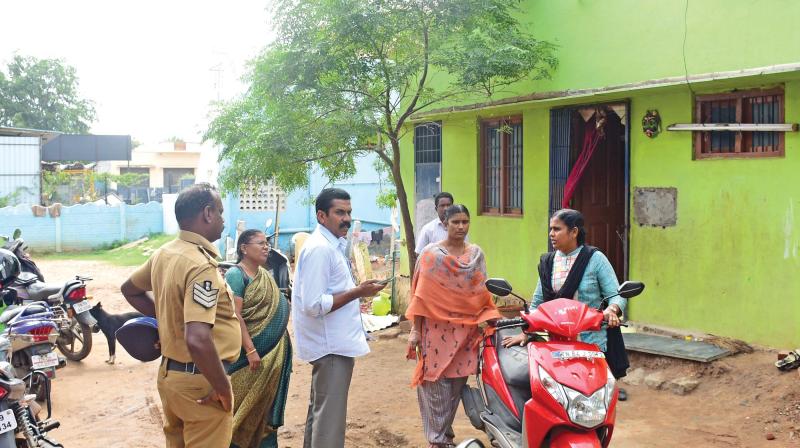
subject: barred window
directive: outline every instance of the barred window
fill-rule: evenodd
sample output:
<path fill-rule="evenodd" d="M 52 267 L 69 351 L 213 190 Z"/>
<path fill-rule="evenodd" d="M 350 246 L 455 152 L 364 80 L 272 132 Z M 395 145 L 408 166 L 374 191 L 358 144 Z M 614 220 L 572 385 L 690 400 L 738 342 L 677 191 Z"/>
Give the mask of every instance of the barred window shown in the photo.
<path fill-rule="evenodd" d="M 415 164 L 426 163 L 441 163 L 442 142 L 441 125 L 440 121 L 416 125 L 414 129 Z"/>
<path fill-rule="evenodd" d="M 775 124 L 784 122 L 784 94 L 782 89 L 765 91 L 761 90 L 731 93 L 727 94 L 698 96 L 696 100 L 696 120 L 700 123 L 729 124 L 736 123 L 743 124 Z M 695 159 L 730 157 L 779 157 L 784 155 L 784 133 L 765 131 L 706 131 L 694 133 Z"/>
<path fill-rule="evenodd" d="M 266 184 L 257 186 L 251 185 L 241 190 L 239 194 L 239 208 L 243 211 L 275 211 L 279 200 L 280 200 L 280 211 L 286 211 L 286 198 L 285 194 L 272 180 Z"/>
<path fill-rule="evenodd" d="M 481 122 L 480 156 L 481 210 L 482 214 L 509 215 L 523 215 L 523 146 L 522 117 L 511 117 L 497 120 L 486 120 Z"/>

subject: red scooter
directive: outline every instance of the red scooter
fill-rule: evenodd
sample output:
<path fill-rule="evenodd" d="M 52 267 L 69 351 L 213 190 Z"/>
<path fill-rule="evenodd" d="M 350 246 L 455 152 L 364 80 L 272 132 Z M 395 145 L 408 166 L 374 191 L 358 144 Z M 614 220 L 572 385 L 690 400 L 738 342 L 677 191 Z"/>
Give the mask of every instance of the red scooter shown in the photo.
<path fill-rule="evenodd" d="M 602 312 L 575 300 L 559 299 L 546 302 L 530 313 L 524 298 L 513 293 L 511 285 L 504 279 L 489 279 L 486 284 L 488 290 L 498 296 L 514 295 L 526 304 L 520 318 L 500 320 L 486 330 L 480 352 L 476 388 L 466 385 L 462 392 L 464 409 L 474 427 L 486 433 L 493 446 L 502 448 L 565 447 L 608 447 L 613 433 L 618 392 L 615 379 L 609 369 L 603 352 L 595 345 L 578 342 L 580 332 L 601 330 L 604 318 Z M 525 333 L 547 332 L 547 339 L 537 335 L 527 346 L 502 347 L 503 337 L 519 334 L 524 329 Z M 644 284 L 637 282 L 624 282 L 616 294 L 627 299 L 643 292 Z M 457 448 L 484 448 L 477 438 L 462 441 Z"/>

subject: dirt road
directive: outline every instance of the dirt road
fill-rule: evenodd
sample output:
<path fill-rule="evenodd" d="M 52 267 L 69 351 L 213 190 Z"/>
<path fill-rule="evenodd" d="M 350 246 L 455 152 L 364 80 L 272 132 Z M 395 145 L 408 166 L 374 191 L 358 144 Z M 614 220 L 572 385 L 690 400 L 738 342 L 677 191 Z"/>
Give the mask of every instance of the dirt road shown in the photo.
<path fill-rule="evenodd" d="M 772 365 L 774 353 L 755 352 L 704 366 L 640 356 L 633 359 L 635 365 L 674 376 L 690 375 L 701 379 L 701 385 L 692 394 L 681 396 L 640 386 L 627 386 L 631 400 L 620 404 L 612 447 L 719 447 L 800 446 L 800 392 L 797 371 L 780 375 Z M 60 371 L 53 385 L 54 413 L 63 425 L 52 434 L 68 447 L 101 448 L 163 446 L 155 381 L 156 363 L 144 364 L 134 360 L 119 346 L 116 365 L 106 365 L 107 345 L 102 335 L 96 335 L 92 353 L 83 363 L 72 363 Z M 414 365 L 403 360 L 404 342 L 402 338 L 383 338 L 371 344 L 372 354 L 357 361 L 349 399 L 347 447 L 425 447 L 415 392 L 407 386 Z M 90 292 L 110 313 L 130 310 L 117 289 L 132 270 L 102 263 L 78 261 L 40 262 L 48 281 L 57 281 L 78 273 L 91 274 Z M 280 433 L 281 447 L 301 447 L 311 369 L 304 363 L 295 360 L 285 426 Z M 459 437 L 482 436 L 470 426 L 460 409 L 454 428 Z M 766 433 L 773 433 L 776 440 L 766 441 Z"/>

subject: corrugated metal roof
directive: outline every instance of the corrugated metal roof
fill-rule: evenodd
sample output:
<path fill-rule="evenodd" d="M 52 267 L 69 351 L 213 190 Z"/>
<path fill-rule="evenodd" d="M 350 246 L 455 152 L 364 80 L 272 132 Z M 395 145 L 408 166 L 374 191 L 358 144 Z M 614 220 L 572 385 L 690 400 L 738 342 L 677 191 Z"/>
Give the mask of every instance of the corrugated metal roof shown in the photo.
<path fill-rule="evenodd" d="M 32 129 L 23 128 L 7 127 L 0 127 L 0 136 L 24 136 L 47 137 L 52 137 L 61 133 L 57 131 L 52 131 Z"/>

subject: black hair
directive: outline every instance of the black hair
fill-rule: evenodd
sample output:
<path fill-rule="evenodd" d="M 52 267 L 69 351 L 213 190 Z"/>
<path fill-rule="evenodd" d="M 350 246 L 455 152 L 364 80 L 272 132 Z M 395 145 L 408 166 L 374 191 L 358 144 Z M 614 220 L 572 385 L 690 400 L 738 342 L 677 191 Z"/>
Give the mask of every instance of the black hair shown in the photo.
<path fill-rule="evenodd" d="M 327 214 L 332 206 L 332 202 L 336 199 L 343 200 L 350 200 L 351 198 L 348 192 L 339 188 L 326 188 L 320 192 L 316 199 L 315 207 L 317 212 L 322 211 Z"/>
<path fill-rule="evenodd" d="M 235 262 L 239 263 L 242 261 L 244 254 L 240 246 L 250 243 L 252 241 L 253 237 L 260 233 L 264 233 L 260 230 L 256 229 L 247 229 L 240 234 L 237 241 L 236 247 L 237 261 Z"/>
<path fill-rule="evenodd" d="M 445 198 L 449 198 L 452 205 L 454 202 L 454 198 L 450 193 L 446 192 L 441 192 L 434 196 L 435 203 L 435 207 L 438 207 L 438 203 L 440 199 Z"/>
<path fill-rule="evenodd" d="M 552 215 L 551 219 L 556 218 L 562 221 L 567 227 L 569 229 L 578 228 L 577 242 L 579 246 L 584 245 L 586 238 L 585 221 L 583 216 L 579 211 L 571 209 L 562 209 L 557 211 Z"/>
<path fill-rule="evenodd" d="M 206 206 L 216 207 L 215 200 L 217 193 L 216 188 L 207 183 L 199 183 L 191 186 L 181 192 L 178 196 L 175 205 L 175 213 L 176 219 L 179 224 L 183 224 L 194 218 L 204 210 Z"/>
<path fill-rule="evenodd" d="M 463 213 L 470 217 L 470 213 L 469 212 L 465 205 L 461 204 L 454 204 L 446 209 L 445 214 L 445 221 L 449 221 L 450 218 L 456 214 Z"/>

